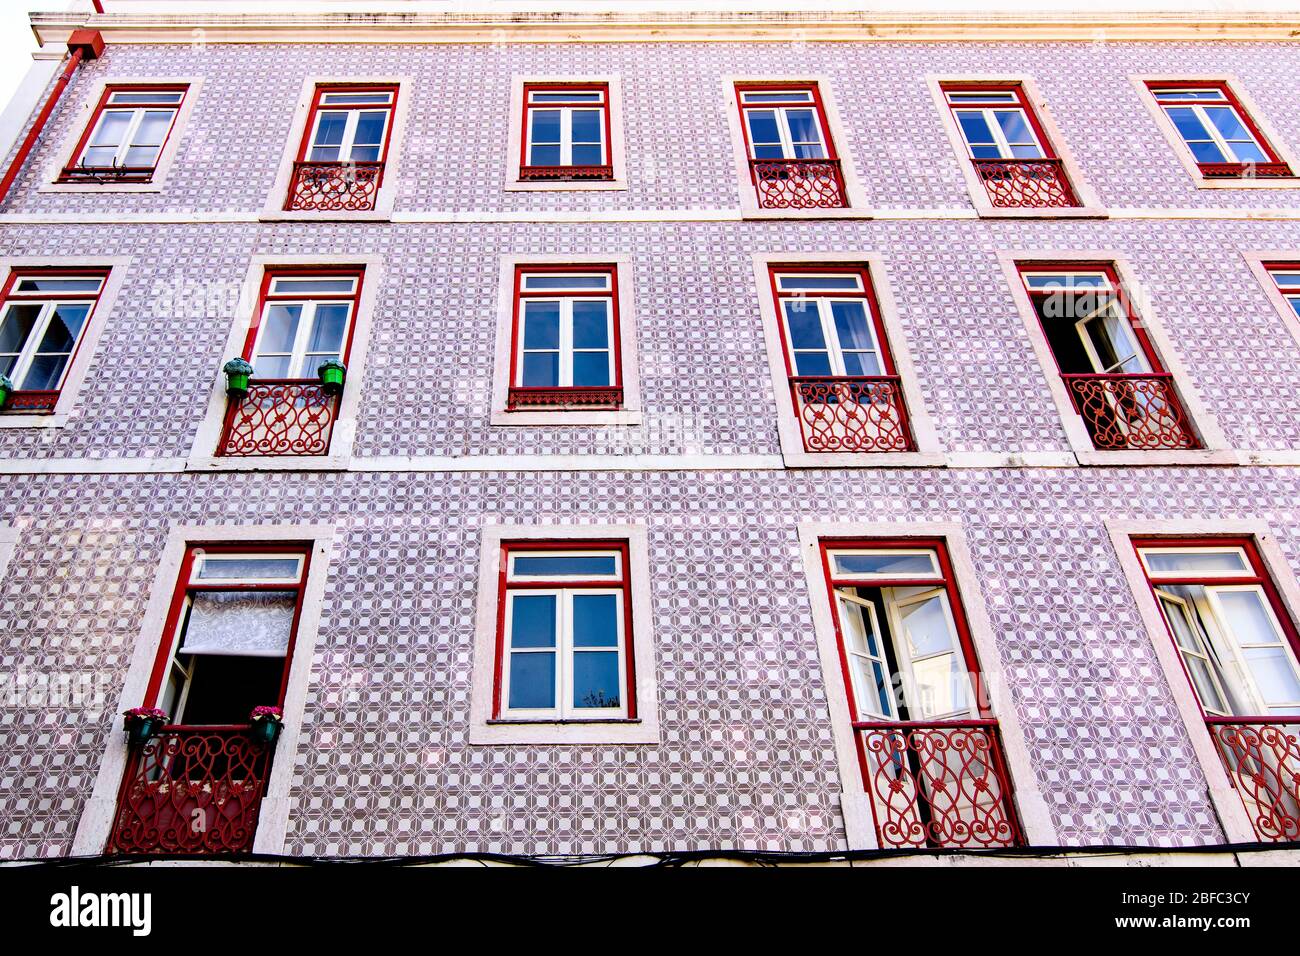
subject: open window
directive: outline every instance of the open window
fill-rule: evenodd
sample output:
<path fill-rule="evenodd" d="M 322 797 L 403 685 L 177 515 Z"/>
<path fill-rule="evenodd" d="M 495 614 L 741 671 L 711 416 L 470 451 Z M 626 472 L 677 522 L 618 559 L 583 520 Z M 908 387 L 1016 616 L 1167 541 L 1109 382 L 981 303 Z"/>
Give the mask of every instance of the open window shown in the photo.
<path fill-rule="evenodd" d="M 988 847 L 1022 843 L 996 718 L 987 707 L 980 669 L 944 541 L 919 538 L 896 541 L 821 539 L 821 560 L 830 599 L 853 736 L 880 846 Z"/>
<path fill-rule="evenodd" d="M 1080 417 L 1096 450 L 1175 450 L 1203 448 L 1184 407 L 1174 376 L 1166 370 L 1112 264 L 1105 263 L 1020 264 L 1018 273 L 1076 414 Z"/>
<path fill-rule="evenodd" d="M 502 577 L 493 707 L 493 719 L 527 721 L 629 720 L 637 717 L 635 659 L 630 645 L 632 630 L 627 541 L 554 542 L 531 540 L 503 542 L 501 556 Z"/>
<path fill-rule="evenodd" d="M 362 212 L 374 210 L 384 179 L 399 91 L 398 84 L 318 84 L 313 95 L 283 208 L 288 211 L 327 211 Z"/>
<path fill-rule="evenodd" d="M 253 368 L 244 388 L 232 389 L 217 456 L 328 455 L 351 345 L 364 275 L 363 268 L 284 267 L 267 270 L 263 278 L 258 303 L 241 355 Z"/>
<path fill-rule="evenodd" d="M 1057 152 L 1022 83 L 954 82 L 939 84 L 945 103 L 952 116 L 967 158 L 986 194 L 990 206 L 997 209 L 1044 209 L 1080 207 L 1080 203 L 1064 162 Z"/>
<path fill-rule="evenodd" d="M 55 410 L 61 391 L 103 291 L 110 270 L 104 269 L 47 269 L 13 270 L 0 295 L 0 414 L 47 415 Z"/>
<path fill-rule="evenodd" d="M 1296 173 L 1269 139 L 1228 82 L 1223 80 L 1147 80 L 1145 84 L 1174 136 L 1184 149 L 1200 175 L 1210 180 L 1243 180 L 1289 178 Z"/>
<path fill-rule="evenodd" d="M 106 86 L 70 159 L 55 181 L 61 183 L 119 184 L 128 183 L 150 183 L 153 179 L 188 92 L 188 85 L 161 85 L 133 84 Z"/>
<path fill-rule="evenodd" d="M 807 210 L 847 208 L 849 203 L 845 177 L 830 129 L 828 114 L 818 82 L 768 83 L 747 82 L 735 84 L 735 96 L 749 168 L 749 176 L 759 209 Z"/>
<path fill-rule="evenodd" d="M 1228 775 L 1240 793 L 1260 841 L 1300 840 L 1300 637 L 1251 538 L 1190 538 L 1133 538 L 1133 544 L 1155 600 Z"/>
<path fill-rule="evenodd" d="M 257 545 L 199 544 L 187 546 L 142 707 L 162 712 L 160 720 L 143 738 L 132 740 L 108 846 L 110 853 L 186 855 L 235 854 L 251 851 L 276 737 L 258 737 L 254 721 L 255 708 L 282 709 L 310 559 L 309 544 L 278 543 Z"/>

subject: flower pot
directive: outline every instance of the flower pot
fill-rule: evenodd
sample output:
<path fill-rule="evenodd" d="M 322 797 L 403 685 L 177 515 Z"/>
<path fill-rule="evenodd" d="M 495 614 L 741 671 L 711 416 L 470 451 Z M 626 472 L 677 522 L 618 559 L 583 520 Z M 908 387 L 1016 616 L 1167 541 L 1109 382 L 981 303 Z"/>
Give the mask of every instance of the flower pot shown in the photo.
<path fill-rule="evenodd" d="M 14 384 L 6 375 L 0 374 L 0 410 L 4 407 L 10 395 L 14 390 Z"/>
<path fill-rule="evenodd" d="M 343 390 L 346 374 L 346 366 L 342 363 L 332 359 L 321 363 L 317 370 L 322 386 L 322 390 L 328 395 L 339 395 Z"/>
<path fill-rule="evenodd" d="M 254 370 L 252 365 L 242 358 L 236 358 L 227 362 L 223 367 L 227 380 L 227 395 L 233 399 L 241 399 L 248 394 L 249 380 Z"/>
<path fill-rule="evenodd" d="M 254 742 L 262 746 L 270 746 L 275 743 L 282 728 L 282 722 L 276 719 L 259 719 L 252 722 L 250 728 L 250 736 Z"/>
<path fill-rule="evenodd" d="M 129 746 L 136 747 L 142 746 L 147 743 L 150 738 L 158 733 L 165 724 L 162 718 L 143 716 L 136 717 L 128 717 L 125 723 Z"/>

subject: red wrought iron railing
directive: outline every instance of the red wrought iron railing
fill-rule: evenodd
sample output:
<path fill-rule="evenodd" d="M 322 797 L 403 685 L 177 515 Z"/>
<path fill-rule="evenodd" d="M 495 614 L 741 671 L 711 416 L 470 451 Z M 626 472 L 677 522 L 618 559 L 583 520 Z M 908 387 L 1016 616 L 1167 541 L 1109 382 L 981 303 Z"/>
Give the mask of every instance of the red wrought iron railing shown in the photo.
<path fill-rule="evenodd" d="M 516 410 L 531 408 L 570 408 L 607 410 L 620 408 L 623 400 L 623 390 L 620 386 L 597 387 L 515 387 L 508 388 L 507 409 Z"/>
<path fill-rule="evenodd" d="M 899 376 L 856 377 L 815 377 L 803 376 L 790 378 L 795 411 L 800 424 L 805 450 L 809 452 L 900 452 L 914 449 Z"/>
<path fill-rule="evenodd" d="M 274 747 L 253 741 L 247 725 L 206 727 L 170 725 L 129 753 L 108 848 L 109 853 L 163 855 L 220 855 L 251 852 L 259 813 Z"/>
<path fill-rule="evenodd" d="M 1201 444 L 1191 426 L 1169 373 L 1141 374 L 1066 374 L 1062 377 L 1077 412 L 1082 417 L 1096 448 L 1103 450 L 1168 450 L 1201 448 Z"/>
<path fill-rule="evenodd" d="M 1231 781 L 1240 794 L 1259 840 L 1265 842 L 1288 842 L 1300 840 L 1300 718 L 1272 717 L 1249 718 L 1237 717 L 1207 717 L 1207 724 Z"/>
<path fill-rule="evenodd" d="M 973 164 L 986 189 L 992 206 L 996 208 L 1019 208 L 1023 209 L 1077 207 L 1079 203 L 1070 184 L 1061 159 L 1020 160 L 1000 160 L 974 159 Z"/>
<path fill-rule="evenodd" d="M 1011 797 L 1012 788 L 995 719 L 930 722 L 857 722 L 853 723 L 879 843 L 882 848 L 931 847 L 971 849 L 1018 845 L 1024 842 Z"/>
<path fill-rule="evenodd" d="M 295 162 L 285 207 L 288 211 L 368 211 L 374 209 L 384 169 L 383 162 Z"/>
<path fill-rule="evenodd" d="M 797 209 L 844 208 L 848 205 L 840 160 L 810 159 L 766 160 L 751 160 L 751 173 L 757 192 L 759 207 L 767 209 Z"/>
<path fill-rule="evenodd" d="M 3 411 L 7 413 L 29 413 L 36 414 L 52 412 L 55 408 L 60 394 L 58 390 L 18 390 L 10 393 L 8 398 L 3 407 Z"/>
<path fill-rule="evenodd" d="M 339 398 L 326 393 L 318 380 L 250 380 L 248 394 L 241 399 L 230 399 L 217 456 L 311 456 L 328 454 Z"/>
<path fill-rule="evenodd" d="M 520 168 L 519 178 L 523 181 L 600 181 L 613 179 L 612 165 L 566 166 L 526 166 Z"/>

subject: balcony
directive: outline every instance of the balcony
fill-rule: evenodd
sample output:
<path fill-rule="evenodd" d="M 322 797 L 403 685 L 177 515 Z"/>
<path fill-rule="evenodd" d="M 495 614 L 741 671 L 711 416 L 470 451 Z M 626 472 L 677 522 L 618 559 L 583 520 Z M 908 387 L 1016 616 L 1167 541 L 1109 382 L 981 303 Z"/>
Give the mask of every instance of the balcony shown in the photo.
<path fill-rule="evenodd" d="M 273 748 L 252 739 L 248 726 L 199 727 L 171 725 L 130 751 L 108 847 L 110 854 L 223 855 L 251 852 Z"/>
<path fill-rule="evenodd" d="M 124 166 L 93 166 L 76 165 L 63 168 L 56 181 L 60 183 L 86 183 L 99 185 L 108 184 L 145 184 L 151 182 L 155 173 L 155 167 L 151 166 L 136 167 Z"/>
<path fill-rule="evenodd" d="M 1024 842 L 1011 800 L 1012 790 L 995 720 L 963 720 L 938 722 L 854 722 L 854 726 L 879 844 L 883 848 L 953 848 L 972 849 L 1020 845 Z"/>
<path fill-rule="evenodd" d="M 1261 842 L 1288 842 L 1300 840 L 1300 718 L 1276 718 L 1208 717 L 1207 724 L 1229 777 L 1242 798 L 1257 836 Z"/>
<path fill-rule="evenodd" d="M 1166 373 L 1141 374 L 1066 374 L 1062 376 L 1076 411 L 1082 417 L 1095 446 L 1098 450 L 1172 450 L 1201 448 L 1201 444 L 1193 431 L 1174 387 L 1172 375 Z"/>
<path fill-rule="evenodd" d="M 327 393 L 317 380 L 250 380 L 247 395 L 240 399 L 231 399 L 216 455 L 224 457 L 265 456 L 314 456 L 327 454 L 337 413 L 338 397 Z"/>
<path fill-rule="evenodd" d="M 520 181 L 609 181 L 614 179 L 612 165 L 570 166 L 526 166 L 520 168 L 519 177 Z"/>
<path fill-rule="evenodd" d="M 843 452 L 854 453 L 877 452 L 901 452 L 914 450 L 899 376 L 873 377 L 792 377 L 790 381 L 796 417 L 800 425 L 805 451 L 815 453 Z"/>
<path fill-rule="evenodd" d="M 757 193 L 759 207 L 766 209 L 803 209 L 844 208 L 848 206 L 840 162 L 836 160 L 815 159 L 791 159 L 787 160 L 751 160 L 751 173 Z"/>
<path fill-rule="evenodd" d="M 507 399 L 507 410 L 563 408 L 601 410 L 618 410 L 623 404 L 623 389 L 617 385 L 597 387 L 509 387 Z"/>
<path fill-rule="evenodd" d="M 384 164 L 380 162 L 295 162 L 285 207 L 289 211 L 336 211 L 357 212 L 375 210 L 378 189 L 382 179 Z"/>
<path fill-rule="evenodd" d="M 973 164 L 988 194 L 991 205 L 996 208 L 1027 209 L 1076 207 L 1080 205 L 1070 185 L 1061 160 L 1057 159 L 1023 160 L 996 160 L 974 159 Z"/>

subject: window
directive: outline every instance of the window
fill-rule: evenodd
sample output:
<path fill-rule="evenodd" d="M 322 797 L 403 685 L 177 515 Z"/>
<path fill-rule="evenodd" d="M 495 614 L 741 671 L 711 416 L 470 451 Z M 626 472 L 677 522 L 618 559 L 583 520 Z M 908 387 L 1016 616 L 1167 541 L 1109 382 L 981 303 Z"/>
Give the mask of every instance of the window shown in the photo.
<path fill-rule="evenodd" d="M 533 540 L 501 543 L 501 575 L 493 717 L 508 720 L 623 720 L 636 718 L 634 658 L 629 644 L 632 630 L 628 567 L 629 553 L 627 541 L 552 542 Z"/>
<path fill-rule="evenodd" d="M 614 176 L 610 147 L 612 132 L 609 85 L 524 84 L 522 152 L 519 173 L 519 180 L 612 180 Z"/>
<path fill-rule="evenodd" d="M 1182 542 L 1165 539 L 1140 539 L 1135 542 L 1139 558 L 1198 700 L 1208 716 L 1300 716 L 1300 667 L 1296 632 L 1250 539 L 1207 539 Z"/>
<path fill-rule="evenodd" d="M 314 93 L 285 205 L 286 210 L 361 211 L 374 210 L 379 189 L 383 182 L 385 165 L 393 129 L 393 122 L 398 93 L 397 85 L 318 85 Z"/>
<path fill-rule="evenodd" d="M 945 101 L 954 119 L 969 158 L 994 207 L 1009 208 L 1079 207 L 1061 159 L 1055 155 L 1050 141 L 1021 83 L 1002 86 L 972 83 L 943 83 L 941 87 Z"/>
<path fill-rule="evenodd" d="M 56 180 L 62 183 L 147 183 L 152 180 L 188 90 L 186 85 L 146 86 L 106 86 L 85 131 L 75 148 L 72 159 Z"/>
<path fill-rule="evenodd" d="M 326 361 L 348 363 L 356 311 L 364 275 L 363 269 L 329 271 L 309 268 L 283 268 L 266 271 L 256 312 L 241 355 L 254 367 L 247 394 L 231 400 L 217 456 L 288 455 L 326 455 L 337 413 L 338 396 L 322 385 L 317 372 Z"/>
<path fill-rule="evenodd" d="M 0 404 L 0 411 L 7 413 L 51 413 L 56 406 L 60 392 L 107 280 L 108 269 L 12 271 L 0 299 L 0 375 L 8 379 L 10 388 L 7 399 Z"/>
<path fill-rule="evenodd" d="M 1300 319 L 1300 262 L 1289 263 L 1275 262 L 1265 263 L 1265 268 L 1290 310 Z"/>
<path fill-rule="evenodd" d="M 780 334 L 792 398 L 806 452 L 886 452 L 914 450 L 900 378 L 893 361 L 868 269 L 860 266 L 769 266 L 772 292 L 776 300 Z"/>
<path fill-rule="evenodd" d="M 1111 264 L 1076 263 L 1057 265 L 1019 265 L 1019 274 L 1076 413 L 1081 417 L 1095 448 L 1103 450 L 1151 450 L 1200 448 L 1172 377 L 1163 366 Z"/>
<path fill-rule="evenodd" d="M 1235 95 L 1227 82 L 1148 81 L 1146 86 L 1203 175 L 1212 178 L 1288 177 L 1294 175 L 1289 165 L 1281 158 Z"/>
<path fill-rule="evenodd" d="M 507 410 L 548 408 L 618 409 L 622 403 L 622 366 L 617 287 L 617 265 L 598 265 L 574 267 L 518 265 L 515 269 L 515 291 L 511 361 L 511 381 L 507 402 Z"/>
<path fill-rule="evenodd" d="M 980 671 L 944 540 L 918 538 L 894 540 L 820 539 L 820 559 L 831 601 L 838 653 L 864 786 L 871 799 L 879 846 L 1010 846 L 1022 840 L 1011 798 L 1011 784 L 1002 753 L 997 721 L 984 705 Z"/>
<path fill-rule="evenodd" d="M 736 97 L 751 176 L 760 208 L 774 209 L 843 208 L 848 206 L 844 175 L 829 130 L 826 111 L 817 84 L 736 84 Z"/>

